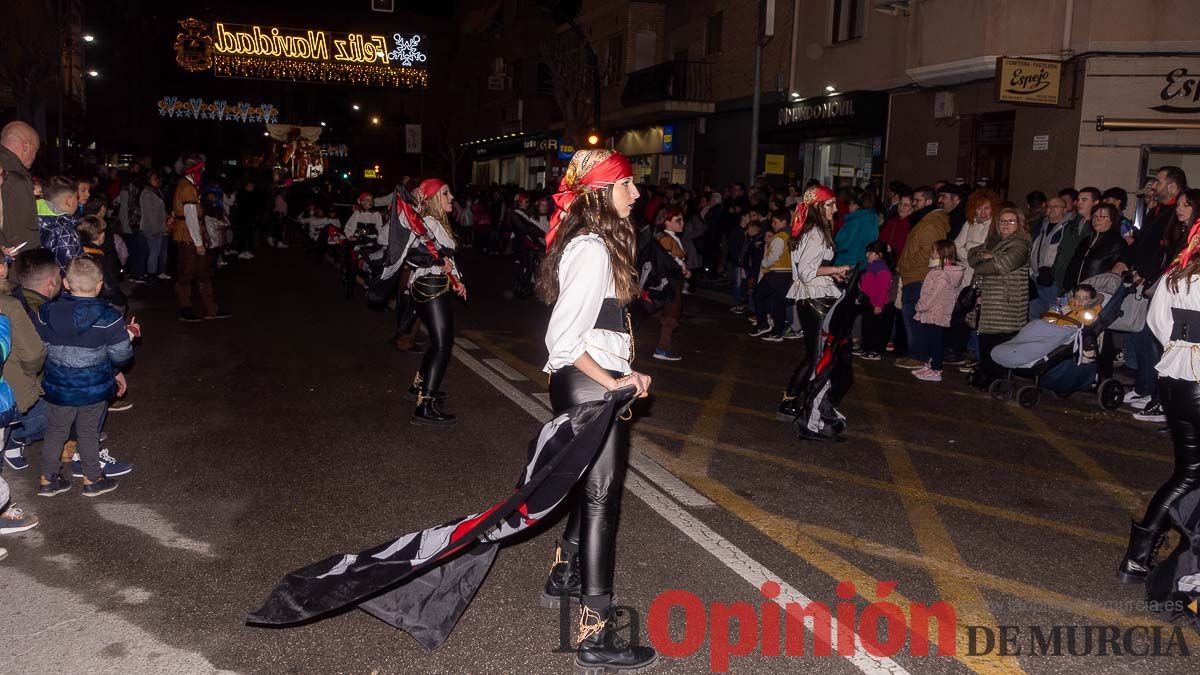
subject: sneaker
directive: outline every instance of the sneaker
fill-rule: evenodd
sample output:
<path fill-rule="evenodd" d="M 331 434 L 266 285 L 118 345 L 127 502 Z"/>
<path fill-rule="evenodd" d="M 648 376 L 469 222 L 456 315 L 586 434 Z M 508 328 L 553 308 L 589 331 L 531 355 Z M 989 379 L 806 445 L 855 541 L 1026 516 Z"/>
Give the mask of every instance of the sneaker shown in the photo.
<path fill-rule="evenodd" d="M 656 359 L 667 361 L 679 361 L 683 358 L 675 352 L 657 349 L 652 356 Z"/>
<path fill-rule="evenodd" d="M 134 406 L 131 401 L 120 399 L 115 399 L 109 404 L 108 409 L 109 412 L 121 412 L 129 410 Z"/>
<path fill-rule="evenodd" d="M 100 462 L 103 475 L 110 477 L 117 477 L 126 475 L 132 472 L 134 464 L 130 462 L 122 462 L 115 459 L 107 448 L 102 448 L 99 453 Z M 71 461 L 71 468 L 73 477 L 77 478 L 81 478 L 85 477 L 81 461 L 77 459 Z"/>
<path fill-rule="evenodd" d="M 911 370 L 921 368 L 927 365 L 927 362 L 910 357 L 903 357 L 896 360 L 895 365 L 899 367 L 909 369 Z"/>
<path fill-rule="evenodd" d="M 1149 395 L 1139 395 L 1134 391 L 1130 391 L 1125 394 L 1123 401 L 1126 404 L 1136 409 L 1140 410 L 1146 408 L 1151 398 Z"/>
<path fill-rule="evenodd" d="M 761 337 L 766 335 L 770 333 L 772 329 L 769 327 L 761 327 L 749 333 L 749 337 Z"/>
<path fill-rule="evenodd" d="M 157 275 L 157 279 L 164 281 L 172 280 L 172 276 L 166 273 L 160 273 Z"/>
<path fill-rule="evenodd" d="M 877 361 L 881 360 L 881 356 L 878 352 L 870 351 L 863 351 L 855 354 L 855 356 L 868 361 Z"/>
<path fill-rule="evenodd" d="M 730 308 L 730 311 L 735 314 L 741 315 L 746 313 L 747 309 L 746 305 L 740 304 L 734 306 Z"/>
<path fill-rule="evenodd" d="M 116 490 L 118 485 L 117 481 L 107 477 L 103 477 L 99 480 L 89 484 L 85 484 L 82 490 L 84 497 L 95 497 Z"/>
<path fill-rule="evenodd" d="M 268 237 L 267 239 L 267 243 L 268 247 L 275 247 L 276 245 L 276 240 L 272 237 Z"/>
<path fill-rule="evenodd" d="M 228 266 L 228 264 L 224 259 L 223 257 L 217 260 L 217 266 L 220 270 L 220 268 L 224 268 Z"/>
<path fill-rule="evenodd" d="M 763 336 L 763 340 L 769 342 L 784 342 L 784 337 L 780 334 L 771 334 Z"/>
<path fill-rule="evenodd" d="M 910 371 L 914 375 L 925 373 L 931 370 L 927 363 L 920 368 Z"/>
<path fill-rule="evenodd" d="M 148 279 L 140 277 L 136 277 L 138 278 L 133 278 L 132 280 L 134 284 L 146 284 Z"/>
<path fill-rule="evenodd" d="M 57 473 L 47 478 L 43 478 L 38 491 L 37 496 L 52 497 L 71 490 L 71 482 L 63 478 Z"/>
<path fill-rule="evenodd" d="M 803 332 L 790 328 L 789 328 L 783 333 L 783 338 L 788 340 L 801 339 L 804 337 Z"/>
<path fill-rule="evenodd" d="M 29 466 L 28 461 L 21 455 L 12 456 L 4 455 L 4 461 L 12 470 L 23 470 Z"/>
<path fill-rule="evenodd" d="M 927 368 L 923 370 L 917 371 L 913 373 L 916 378 L 923 381 L 934 382 L 942 382 L 942 375 L 940 370 L 934 370 Z"/>
<path fill-rule="evenodd" d="M 289 245 L 283 242 L 283 241 L 279 241 L 275 243 L 276 248 L 282 249 L 286 249 L 289 248 Z"/>
<path fill-rule="evenodd" d="M 956 353 L 952 353 L 945 356 L 943 361 L 945 365 L 962 365 L 968 360 L 965 356 Z"/>
<path fill-rule="evenodd" d="M 0 514 L 0 534 L 8 534 L 17 533 L 29 530 L 35 527 L 39 524 L 37 517 L 31 514 L 27 514 L 19 507 L 14 504 Z"/>
<path fill-rule="evenodd" d="M 244 251 L 238 255 L 238 259 L 245 260 L 251 260 L 255 257 L 253 253 L 248 251 Z"/>
<path fill-rule="evenodd" d="M 186 308 L 179 311 L 179 320 L 185 322 L 200 322 L 203 320 L 198 316 L 189 308 Z"/>
<path fill-rule="evenodd" d="M 207 320 L 214 320 L 227 319 L 232 317 L 232 314 L 222 310 L 218 309 L 214 315 L 204 317 Z"/>
<path fill-rule="evenodd" d="M 1145 406 L 1141 412 L 1133 414 L 1134 419 L 1141 421 L 1160 423 L 1166 422 L 1166 417 L 1160 402 L 1156 401 Z"/>
<path fill-rule="evenodd" d="M 979 364 L 979 360 L 969 356 L 959 367 L 959 371 L 963 373 L 971 373 Z"/>

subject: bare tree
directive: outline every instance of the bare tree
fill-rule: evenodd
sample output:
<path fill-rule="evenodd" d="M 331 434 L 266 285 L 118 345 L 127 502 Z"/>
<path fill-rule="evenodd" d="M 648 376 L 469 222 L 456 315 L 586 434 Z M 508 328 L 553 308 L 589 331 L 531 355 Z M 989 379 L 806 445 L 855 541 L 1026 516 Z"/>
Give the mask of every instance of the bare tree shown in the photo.
<path fill-rule="evenodd" d="M 574 34 L 562 33 L 543 45 L 540 58 L 550 69 L 553 85 L 553 94 L 563 116 L 565 128 L 564 137 L 578 145 L 584 137 L 593 103 L 592 69 Z"/>

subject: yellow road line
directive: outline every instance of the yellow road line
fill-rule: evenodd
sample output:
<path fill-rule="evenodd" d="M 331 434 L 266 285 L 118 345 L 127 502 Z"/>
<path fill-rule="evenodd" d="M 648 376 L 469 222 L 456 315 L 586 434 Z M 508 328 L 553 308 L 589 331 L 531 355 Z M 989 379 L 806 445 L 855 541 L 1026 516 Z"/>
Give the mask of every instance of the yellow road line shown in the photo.
<path fill-rule="evenodd" d="M 1098 532 L 1091 529 L 980 503 L 972 500 L 931 492 L 926 489 L 884 481 L 837 469 L 821 466 L 813 463 L 764 452 L 724 442 L 713 442 L 709 445 L 715 449 L 735 454 L 760 462 L 766 462 L 806 474 L 822 477 L 835 482 L 848 483 L 922 500 L 935 504 L 951 506 L 1001 519 L 1053 530 L 1081 538 L 1105 544 L 1124 546 L 1127 542 L 1126 537 Z M 640 433 L 688 442 L 688 435 L 645 421 L 640 421 L 637 426 Z"/>
<path fill-rule="evenodd" d="M 904 445 L 885 438 L 881 446 L 884 457 L 898 488 L 897 492 L 920 549 L 927 556 L 959 566 L 966 567 L 955 543 L 939 514 L 935 503 L 925 498 L 929 494 Z M 932 577 L 941 597 L 953 604 L 960 618 L 968 625 L 980 625 L 995 627 L 997 623 L 979 589 L 963 577 L 937 569 L 931 569 Z M 973 666 L 980 672 L 1023 672 L 1016 658 L 990 654 Z M 877 393 L 872 383 L 858 383 L 858 398 L 877 402 Z M 967 634 L 960 632 L 957 637 L 959 650 L 968 650 Z M 883 428 L 890 428 L 889 413 L 880 411 L 878 421 Z"/>
<path fill-rule="evenodd" d="M 1072 442 L 1056 431 L 1042 419 L 1025 409 L 1017 408 L 1013 413 L 1021 422 L 1025 424 L 1088 476 L 1094 480 L 1121 505 L 1138 514 L 1145 505 L 1142 498 L 1129 489 L 1123 486 L 1105 469 L 1091 457 Z"/>

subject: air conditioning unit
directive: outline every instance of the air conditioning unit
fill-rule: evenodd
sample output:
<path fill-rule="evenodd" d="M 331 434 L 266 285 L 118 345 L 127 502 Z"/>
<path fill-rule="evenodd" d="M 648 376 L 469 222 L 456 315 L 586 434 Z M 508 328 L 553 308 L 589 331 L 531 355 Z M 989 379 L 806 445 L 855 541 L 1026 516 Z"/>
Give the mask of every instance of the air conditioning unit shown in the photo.
<path fill-rule="evenodd" d="M 933 115 L 935 119 L 941 119 L 952 118 L 956 116 L 955 96 L 953 92 L 947 91 L 943 91 L 935 93 Z"/>

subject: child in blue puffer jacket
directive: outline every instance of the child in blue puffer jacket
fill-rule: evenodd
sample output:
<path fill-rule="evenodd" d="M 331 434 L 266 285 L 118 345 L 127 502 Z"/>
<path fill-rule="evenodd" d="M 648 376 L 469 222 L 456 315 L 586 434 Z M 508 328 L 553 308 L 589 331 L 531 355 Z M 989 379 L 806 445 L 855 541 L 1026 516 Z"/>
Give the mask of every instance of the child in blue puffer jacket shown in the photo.
<path fill-rule="evenodd" d="M 83 496 L 97 496 L 116 489 L 117 483 L 103 474 L 100 462 L 100 428 L 109 400 L 125 392 L 124 380 L 118 370 L 129 363 L 133 357 L 132 336 L 119 312 L 99 296 L 103 286 L 103 272 L 99 263 L 90 257 L 80 257 L 71 261 L 66 270 L 63 295 L 41 307 L 35 325 L 48 348 L 43 381 L 44 397 L 48 405 L 48 427 L 44 438 L 39 496 L 53 496 L 70 489 L 72 483 L 61 476 L 60 450 L 68 439 L 72 425 L 76 428 L 78 448 L 84 471 Z"/>

